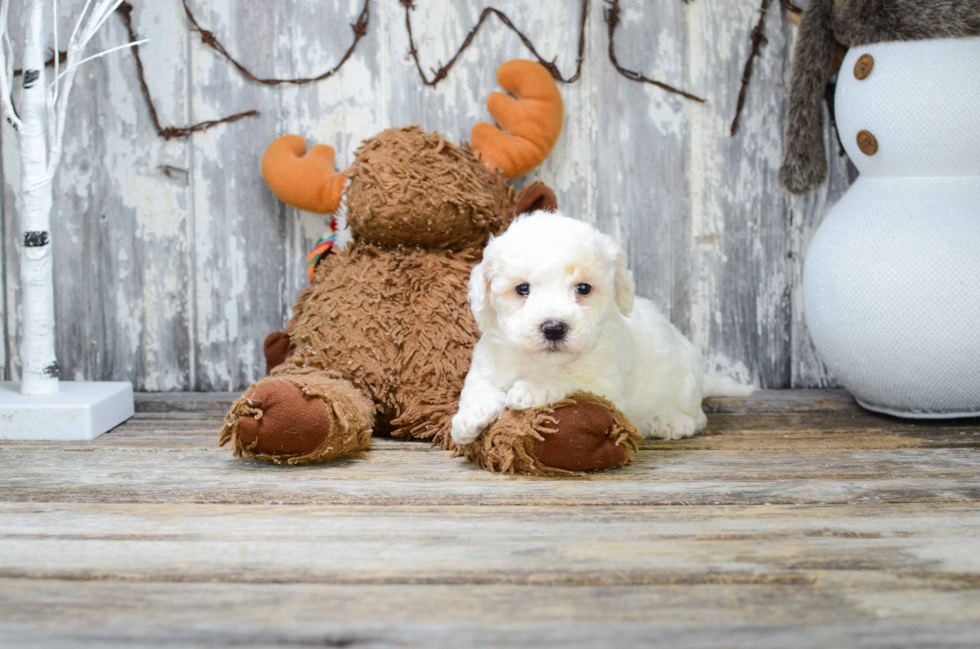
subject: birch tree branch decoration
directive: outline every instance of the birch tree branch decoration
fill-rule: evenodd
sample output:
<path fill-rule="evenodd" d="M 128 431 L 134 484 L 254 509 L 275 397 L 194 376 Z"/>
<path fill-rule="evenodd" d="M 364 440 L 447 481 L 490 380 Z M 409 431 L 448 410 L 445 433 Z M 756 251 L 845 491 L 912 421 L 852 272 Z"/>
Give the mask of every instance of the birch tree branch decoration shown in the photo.
<path fill-rule="evenodd" d="M 45 0 L 26 0 L 26 28 L 22 38 L 22 89 L 19 115 L 14 109 L 11 91 L 13 80 L 13 53 L 8 24 L 9 0 L 0 0 L 0 108 L 19 141 L 22 173 L 22 208 L 21 274 L 24 333 L 21 349 L 22 367 L 21 392 L 26 395 L 55 394 L 59 389 L 59 368 L 54 349 L 54 304 L 50 223 L 50 214 L 53 202 L 53 178 L 60 163 L 69 100 L 78 66 L 118 50 L 147 42 L 128 43 L 82 58 L 90 41 L 123 0 L 86 0 L 69 40 L 63 71 L 59 55 L 54 57 L 53 80 L 48 84 L 45 63 L 45 10 L 49 3 Z M 56 20 L 58 9 L 57 0 L 51 0 L 50 8 L 53 19 L 54 51 L 59 52 Z"/>

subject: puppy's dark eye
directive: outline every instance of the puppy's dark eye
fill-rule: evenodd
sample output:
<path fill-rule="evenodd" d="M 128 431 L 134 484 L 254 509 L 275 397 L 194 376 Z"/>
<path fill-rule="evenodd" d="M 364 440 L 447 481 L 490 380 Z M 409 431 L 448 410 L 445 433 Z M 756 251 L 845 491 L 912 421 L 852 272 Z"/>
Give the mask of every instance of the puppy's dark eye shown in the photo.
<path fill-rule="evenodd" d="M 579 283 L 576 288 L 576 292 L 580 295 L 588 295 L 591 293 L 592 289 L 591 285 L 584 283 Z"/>
<path fill-rule="evenodd" d="M 524 283 L 516 287 L 516 291 L 518 295 L 524 296 L 528 295 L 530 291 L 530 287 L 528 283 Z"/>

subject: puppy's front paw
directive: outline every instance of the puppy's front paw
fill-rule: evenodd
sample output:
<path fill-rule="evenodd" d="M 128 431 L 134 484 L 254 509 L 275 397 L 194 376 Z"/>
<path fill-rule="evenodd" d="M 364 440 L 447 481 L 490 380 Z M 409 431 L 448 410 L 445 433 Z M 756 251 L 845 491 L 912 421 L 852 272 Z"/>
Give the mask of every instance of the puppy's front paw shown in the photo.
<path fill-rule="evenodd" d="M 666 418 L 657 424 L 650 436 L 657 438 L 669 440 L 677 440 L 693 436 L 698 429 L 698 422 L 692 417 L 686 415 L 678 414 Z"/>
<path fill-rule="evenodd" d="M 497 418 L 502 411 L 496 404 L 488 405 L 482 406 L 471 406 L 463 408 L 452 418 L 451 435 L 454 442 L 463 445 L 469 444 L 476 440 L 484 429 Z"/>
<path fill-rule="evenodd" d="M 566 392 L 557 387 L 544 385 L 521 380 L 515 383 L 507 393 L 507 406 L 515 411 L 547 406 L 562 400 L 567 396 Z"/>

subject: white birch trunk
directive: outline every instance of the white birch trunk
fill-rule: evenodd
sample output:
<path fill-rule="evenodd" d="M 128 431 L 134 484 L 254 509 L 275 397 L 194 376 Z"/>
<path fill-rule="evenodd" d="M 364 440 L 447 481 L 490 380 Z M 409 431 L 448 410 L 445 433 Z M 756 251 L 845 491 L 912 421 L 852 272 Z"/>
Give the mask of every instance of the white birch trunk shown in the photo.
<path fill-rule="evenodd" d="M 7 37 L 9 0 L 0 0 L 0 109 L 19 137 L 22 168 L 22 244 L 21 279 L 24 333 L 21 351 L 22 363 L 22 393 L 26 395 L 53 394 L 59 392 L 59 369 L 54 346 L 55 322 L 54 318 L 53 265 L 50 228 L 50 214 L 53 203 L 53 176 L 60 162 L 68 102 L 77 67 L 85 62 L 115 51 L 146 42 L 127 43 L 84 59 L 80 58 L 90 40 L 123 0 L 86 0 L 68 45 L 66 70 L 59 75 L 58 57 L 55 55 L 55 79 L 49 88 L 46 80 L 44 13 L 48 0 L 28 0 L 27 24 L 23 40 L 23 63 L 21 116 L 14 111 L 10 93 L 13 54 Z M 54 30 L 54 52 L 59 52 L 56 20 Z M 57 0 L 51 3 L 52 15 L 57 16 Z"/>
<path fill-rule="evenodd" d="M 22 229 L 21 282 L 24 331 L 21 353 L 23 370 L 21 392 L 26 395 L 54 394 L 59 390 L 59 369 L 55 354 L 54 331 L 53 263 L 50 230 L 50 216 L 53 200 L 53 187 L 48 165 L 48 112 L 46 102 L 46 80 L 44 56 L 44 0 L 31 0 L 24 39 L 22 84 L 23 88 L 20 112 L 22 124 L 19 135 L 22 170 Z"/>

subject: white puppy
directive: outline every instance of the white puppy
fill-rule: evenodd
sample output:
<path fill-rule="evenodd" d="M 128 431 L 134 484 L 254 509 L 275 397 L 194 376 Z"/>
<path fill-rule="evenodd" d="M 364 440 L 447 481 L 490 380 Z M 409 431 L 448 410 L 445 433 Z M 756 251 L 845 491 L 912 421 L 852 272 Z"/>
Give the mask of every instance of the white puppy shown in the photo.
<path fill-rule="evenodd" d="M 555 213 L 537 212 L 517 219 L 504 234 L 490 241 L 481 263 L 471 272 L 468 300 L 483 335 L 475 347 L 472 364 L 465 381 L 459 409 L 452 422 L 452 438 L 463 445 L 471 442 L 508 407 L 519 410 L 553 404 L 579 389 L 588 391 L 611 400 L 646 436 L 673 439 L 688 438 L 707 424 L 700 403 L 705 396 L 743 396 L 754 390 L 724 376 L 704 375 L 699 351 L 645 298 L 636 298 L 625 251 L 613 239 L 585 223 Z"/>

